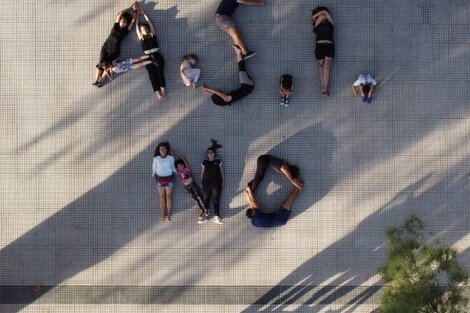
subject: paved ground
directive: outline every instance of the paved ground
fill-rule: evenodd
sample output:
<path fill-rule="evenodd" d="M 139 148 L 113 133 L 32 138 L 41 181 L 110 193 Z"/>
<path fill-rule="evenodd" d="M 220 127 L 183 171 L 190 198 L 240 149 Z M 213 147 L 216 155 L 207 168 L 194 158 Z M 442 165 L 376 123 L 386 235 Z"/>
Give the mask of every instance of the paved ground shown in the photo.
<path fill-rule="evenodd" d="M 470 268 L 470 237 L 469 190 L 470 154 L 469 91 L 470 73 L 469 2 L 453 0 L 450 4 L 432 0 L 384 1 L 268 1 L 267 7 L 240 7 L 234 17 L 249 48 L 259 52 L 247 65 L 257 84 L 253 95 L 231 107 L 215 107 L 201 91 L 185 88 L 178 76 L 179 58 L 190 51 L 200 55 L 203 81 L 211 86 L 228 90 L 237 86 L 236 65 L 228 37 L 212 23 L 218 0 L 147 2 L 143 5 L 155 21 L 166 63 L 168 99 L 164 103 L 155 100 L 145 71 L 139 70 L 126 74 L 101 90 L 91 87 L 94 65 L 117 12 L 128 4 L 123 1 L 22 1 L 4 3 L 0 34 L 0 102 L 2 110 L 0 140 L 0 312 L 224 312 L 287 311 L 306 312 L 370 312 L 375 308 L 381 283 L 375 271 L 384 259 L 384 229 L 398 224 L 412 212 L 422 218 L 433 235 L 459 249 L 461 262 Z M 180 186 L 176 187 L 174 222 L 161 224 L 150 176 L 153 150 L 158 142 L 167 140 L 187 157 L 196 174 L 212 137 L 225 145 L 220 151 L 227 177 L 222 197 L 224 225 L 196 225 L 196 208 Z M 284 228 L 272 230 L 254 229 L 244 215 L 246 203 L 242 189 L 254 174 L 256 156 L 269 152 L 300 166 L 306 187 L 294 207 L 293 217 Z M 331 98 L 320 96 L 318 70 L 314 57 L 309 11 L 320 4 L 328 5 L 336 21 L 336 55 L 331 81 Z M 381 83 L 375 102 L 370 106 L 351 96 L 349 86 L 360 72 L 372 72 Z M 288 192 L 286 181 L 270 173 L 260 192 L 262 204 L 276 206 Z M 296 91 L 288 108 L 278 105 L 277 78 L 287 72 L 294 76 Z M 142 53 L 133 32 L 125 41 L 122 54 L 128 56 Z"/>

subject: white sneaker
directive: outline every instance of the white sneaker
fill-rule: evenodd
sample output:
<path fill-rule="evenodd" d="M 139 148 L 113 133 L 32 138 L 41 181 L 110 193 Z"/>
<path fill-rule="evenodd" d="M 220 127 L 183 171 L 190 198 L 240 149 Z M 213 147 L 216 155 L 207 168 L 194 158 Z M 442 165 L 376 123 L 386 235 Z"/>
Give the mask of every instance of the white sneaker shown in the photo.
<path fill-rule="evenodd" d="M 200 215 L 198 218 L 198 219 L 197 223 L 200 224 L 206 223 L 207 221 L 208 220 L 206 215 Z"/>
<path fill-rule="evenodd" d="M 214 216 L 212 219 L 213 222 L 217 224 L 221 224 L 219 225 L 223 224 L 223 223 L 220 217 L 218 216 Z"/>

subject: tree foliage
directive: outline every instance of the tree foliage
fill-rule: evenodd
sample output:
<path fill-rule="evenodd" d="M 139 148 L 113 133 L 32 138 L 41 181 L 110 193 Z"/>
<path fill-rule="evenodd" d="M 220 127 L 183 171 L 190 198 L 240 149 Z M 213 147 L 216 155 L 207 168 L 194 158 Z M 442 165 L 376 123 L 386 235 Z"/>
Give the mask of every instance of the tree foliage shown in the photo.
<path fill-rule="evenodd" d="M 463 295 L 463 286 L 467 284 L 468 274 L 460 265 L 457 260 L 457 250 L 436 242 L 428 244 L 423 240 L 424 225 L 417 217 L 412 215 L 398 228 L 387 229 L 387 261 L 379 268 L 379 272 L 382 276 L 386 284 L 382 289 L 380 297 L 380 313 L 463 313 L 468 312 L 467 303 L 468 299 Z"/>

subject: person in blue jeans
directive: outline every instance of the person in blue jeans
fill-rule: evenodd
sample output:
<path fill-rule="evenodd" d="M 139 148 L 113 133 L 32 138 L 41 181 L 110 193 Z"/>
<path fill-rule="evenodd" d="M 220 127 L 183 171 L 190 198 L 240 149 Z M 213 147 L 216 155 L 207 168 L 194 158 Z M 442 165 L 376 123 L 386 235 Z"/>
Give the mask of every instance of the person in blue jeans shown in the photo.
<path fill-rule="evenodd" d="M 270 213 L 262 212 L 258 204 L 255 196 L 251 188 L 247 187 L 246 190 L 247 199 L 249 203 L 249 207 L 246 212 L 246 216 L 251 219 L 252 226 L 263 228 L 270 228 L 279 227 L 285 225 L 290 217 L 291 211 L 292 206 L 295 201 L 300 193 L 300 189 L 296 188 L 293 189 L 281 206 L 277 211 Z"/>

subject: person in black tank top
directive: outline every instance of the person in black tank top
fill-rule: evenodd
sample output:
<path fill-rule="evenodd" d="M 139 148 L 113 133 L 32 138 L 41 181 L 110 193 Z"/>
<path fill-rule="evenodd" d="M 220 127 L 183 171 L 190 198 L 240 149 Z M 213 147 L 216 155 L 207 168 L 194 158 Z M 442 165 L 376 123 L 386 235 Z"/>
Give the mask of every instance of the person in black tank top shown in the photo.
<path fill-rule="evenodd" d="M 155 29 L 150 19 L 143 9 L 139 6 L 137 9 L 138 14 L 137 17 L 137 24 L 136 31 L 144 53 L 150 56 L 154 63 L 146 65 L 147 72 L 152 85 L 153 90 L 156 96 L 159 100 L 163 100 L 165 97 L 165 93 L 166 81 L 164 75 L 164 64 L 165 64 L 163 56 L 159 52 L 159 44 L 156 35 Z M 139 23 L 139 15 L 143 15 L 147 23 Z"/>
<path fill-rule="evenodd" d="M 237 8 L 238 4 L 251 5 L 258 5 L 260 6 L 265 4 L 267 0 L 222 0 L 219 5 L 216 12 L 215 21 L 216 25 L 218 26 L 230 36 L 233 42 L 233 44 L 240 48 L 243 56 L 246 59 L 255 55 L 257 52 L 248 51 L 233 21 L 232 16 Z"/>
<path fill-rule="evenodd" d="M 102 86 L 101 82 L 105 77 L 105 71 L 120 55 L 121 42 L 130 31 L 135 23 L 136 15 L 137 2 L 134 2 L 129 8 L 125 9 L 118 13 L 115 19 L 115 23 L 110 33 L 102 47 L 100 53 L 99 63 L 96 66 L 97 70 L 93 84 L 98 87 Z M 128 13 L 131 11 L 135 11 L 132 16 Z"/>
<path fill-rule="evenodd" d="M 334 27 L 334 21 L 326 7 L 318 7 L 312 11 L 312 16 L 313 30 L 316 35 L 315 54 L 317 60 L 318 60 L 320 68 L 320 87 L 322 94 L 328 96 L 329 94 L 329 77 L 332 65 L 332 61 L 335 55 L 335 49 L 333 37 Z"/>
<path fill-rule="evenodd" d="M 202 183 L 202 189 L 205 206 L 208 210 L 211 201 L 212 201 L 214 213 L 213 222 L 219 224 L 223 224 L 220 215 L 220 195 L 224 182 L 224 172 L 221 160 L 216 155 L 217 149 L 221 148 L 222 146 L 218 144 L 216 140 L 212 140 L 212 146 L 207 149 L 207 158 L 201 163 L 202 169 L 201 173 Z"/>

